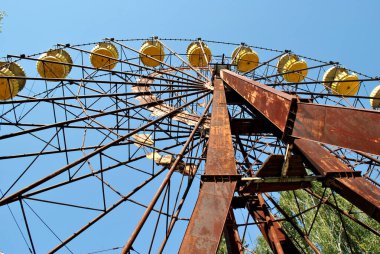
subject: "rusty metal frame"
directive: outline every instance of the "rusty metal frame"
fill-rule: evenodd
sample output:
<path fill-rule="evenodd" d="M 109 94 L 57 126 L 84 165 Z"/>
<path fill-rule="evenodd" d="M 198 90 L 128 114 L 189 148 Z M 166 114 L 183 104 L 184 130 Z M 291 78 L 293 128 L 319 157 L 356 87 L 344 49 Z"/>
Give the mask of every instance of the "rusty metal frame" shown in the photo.
<path fill-rule="evenodd" d="M 300 102 L 296 96 L 285 93 L 227 70 L 222 70 L 220 75 L 225 82 L 278 128 L 284 135 L 284 137 L 291 136 L 294 138 L 301 138 L 342 147 L 354 150 L 380 155 L 380 127 L 378 124 L 380 121 L 380 112 L 372 110 L 365 110 L 353 108 L 339 107 Z M 358 128 L 363 125 L 363 119 L 366 119 L 366 126 L 371 126 L 371 128 Z"/>
<path fill-rule="evenodd" d="M 380 112 L 376 111 L 322 105 L 300 102 L 296 96 L 285 93 L 227 70 L 222 70 L 220 76 L 230 88 L 239 94 L 252 106 L 281 131 L 283 140 L 293 142 L 295 147 L 316 172 L 327 178 L 325 183 L 374 219 L 380 222 L 380 190 L 360 176 L 360 172 L 356 172 L 350 169 L 327 151 L 318 142 L 325 143 L 374 154 L 380 154 L 380 128 L 378 124 L 380 120 Z M 357 129 L 363 122 L 366 118 L 366 125 L 371 127 Z"/>
<path fill-rule="evenodd" d="M 216 253 L 230 207 L 237 181 L 225 181 L 203 182 L 196 204 L 180 248 L 179 253 Z M 219 79 L 213 80 L 214 88 L 210 133 L 205 170 L 205 175 L 237 175 L 236 169 L 229 118 L 223 82 Z"/>

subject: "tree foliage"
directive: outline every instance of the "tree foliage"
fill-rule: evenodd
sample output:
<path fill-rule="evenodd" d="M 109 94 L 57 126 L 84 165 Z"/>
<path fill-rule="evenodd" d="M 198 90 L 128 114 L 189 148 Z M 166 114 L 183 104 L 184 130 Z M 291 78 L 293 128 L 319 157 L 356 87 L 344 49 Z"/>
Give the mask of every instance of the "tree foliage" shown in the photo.
<path fill-rule="evenodd" d="M 217 254 L 228 254 L 227 246 L 226 244 L 226 240 L 223 234 L 222 237 L 223 238 L 221 238 L 217 252 Z"/>
<path fill-rule="evenodd" d="M 312 196 L 303 190 L 281 192 L 279 199 L 280 206 L 291 216 L 296 216 L 293 221 L 306 233 L 310 230 L 309 239 L 319 248 L 322 253 L 380 253 L 380 238 L 354 221 L 339 213 L 337 210 L 326 204 L 321 204 L 320 199 Z M 370 226 L 380 232 L 380 225 L 340 196 L 329 189 L 324 189 L 320 183 L 313 184 L 313 191 L 320 196 L 324 196 L 331 204 L 336 205 L 341 209 L 349 212 L 352 216 Z M 289 236 L 293 238 L 306 253 L 314 253 L 289 222 L 283 222 L 282 226 Z M 271 253 L 270 249 L 263 237 L 257 239 L 256 251 L 258 254 L 267 253 Z M 296 215 L 303 211 L 305 211 L 300 217 Z M 315 215 L 318 208 L 317 217 Z"/>

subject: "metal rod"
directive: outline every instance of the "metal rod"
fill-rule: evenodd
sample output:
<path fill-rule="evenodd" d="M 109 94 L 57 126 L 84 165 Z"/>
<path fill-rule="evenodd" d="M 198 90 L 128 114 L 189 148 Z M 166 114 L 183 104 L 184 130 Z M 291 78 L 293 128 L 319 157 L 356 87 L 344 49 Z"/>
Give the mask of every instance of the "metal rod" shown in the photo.
<path fill-rule="evenodd" d="M 103 94 L 81 95 L 72 96 L 60 97 L 38 98 L 37 98 L 22 96 L 18 95 L 21 97 L 25 97 L 29 99 L 22 100 L 2 101 L 0 101 L 0 105 L 11 104 L 21 103 L 40 102 L 52 102 L 58 100 L 68 100 L 75 99 L 94 98 L 112 97 L 125 96 L 138 96 L 143 95 L 158 94 L 162 94 L 176 92 L 180 92 L 197 91 L 201 90 L 205 91 L 205 88 L 191 88 L 187 89 L 181 89 L 166 91 L 157 91 L 135 92 L 119 93 L 107 94 Z"/>
<path fill-rule="evenodd" d="M 306 242 L 316 254 L 321 254 L 320 250 L 319 250 L 309 238 L 287 214 L 273 199 L 271 196 L 266 193 L 263 194 L 271 201 L 271 202 L 276 208 L 286 219 L 293 227 L 298 233 L 301 237 L 303 237 Z"/>
<path fill-rule="evenodd" d="M 127 108 L 123 108 L 110 111 L 97 114 L 93 115 L 90 115 L 79 118 L 72 119 L 67 121 L 60 122 L 39 127 L 36 128 L 23 131 L 7 134 L 0 136 L 0 140 L 17 136 L 30 133 L 47 129 L 54 127 L 60 126 L 64 126 L 69 124 L 82 121 L 107 115 L 137 108 L 140 108 L 144 106 L 158 105 L 163 102 L 173 100 L 179 98 L 186 97 L 198 94 L 203 92 L 193 92 L 195 93 L 191 93 L 162 100 L 158 100 L 153 102 L 149 102 L 133 106 Z M 200 98 L 204 97 L 211 92 L 207 92 L 206 95 L 201 96 Z M 186 106 L 190 105 L 188 102 Z M 183 106 L 180 107 L 183 108 Z"/>
<path fill-rule="evenodd" d="M 178 58 L 191 69 L 197 73 L 199 75 L 203 77 L 203 78 L 209 82 L 210 82 L 210 79 L 209 78 L 205 76 L 195 68 L 188 62 L 183 59 L 179 54 L 172 50 L 166 45 L 161 41 L 158 39 L 159 42 L 167 49 Z"/>
<path fill-rule="evenodd" d="M 359 220 L 350 214 L 346 211 L 340 208 L 328 201 L 328 199 L 326 199 L 314 192 L 309 189 L 304 189 L 304 191 L 305 191 L 311 195 L 323 201 L 321 202 L 333 208 L 338 211 L 342 214 L 350 219 L 363 227 L 376 235 L 380 237 L 380 232 L 364 223 Z"/>
<path fill-rule="evenodd" d="M 160 61 L 160 60 L 150 56 L 151 55 L 145 54 L 143 53 L 130 47 L 129 47 L 122 43 L 115 41 L 113 41 L 123 47 L 128 49 L 134 52 L 144 56 L 152 60 L 156 61 L 165 66 L 168 67 L 173 70 L 179 72 L 188 76 L 203 83 L 204 81 L 190 74 L 185 72 L 180 69 L 165 63 L 166 62 Z"/>
<path fill-rule="evenodd" d="M 36 254 L 37 253 L 35 249 L 31 234 L 27 219 L 25 213 L 25 211 L 23 205 L 22 200 L 20 197 L 19 201 L 21 208 L 24 221 L 27 231 L 30 243 L 34 254 Z"/>
<path fill-rule="evenodd" d="M 130 250 L 138 234 L 145 223 L 149 215 L 160 196 L 166 185 L 169 181 L 171 176 L 174 172 L 175 168 L 182 158 L 185 152 L 191 141 L 198 129 L 201 123 L 205 117 L 211 104 L 212 100 L 210 100 L 203 113 L 196 125 L 195 125 L 193 130 L 190 134 L 188 139 L 182 148 L 176 159 L 173 163 L 167 174 L 150 203 L 144 213 L 125 246 L 123 247 L 122 254 L 127 254 Z"/>
<path fill-rule="evenodd" d="M 163 251 L 171 233 L 177 220 L 179 214 L 185 201 L 188 194 L 191 186 L 194 180 L 194 178 L 191 178 L 186 189 L 185 190 L 183 195 L 182 198 L 179 203 L 176 211 L 174 213 L 174 207 L 173 210 L 173 215 L 170 222 L 169 226 L 167 228 L 166 234 L 164 239 L 161 244 L 160 249 L 156 252 L 160 254 L 163 252 Z M 206 146 L 204 146 L 202 156 L 206 150 Z"/>
<path fill-rule="evenodd" d="M 13 202 L 16 197 L 21 195 L 30 190 L 61 174 L 72 167 L 77 165 L 82 162 L 87 160 L 97 154 L 107 149 L 131 136 L 136 133 L 158 122 L 167 117 L 172 115 L 177 112 L 183 108 L 188 106 L 211 93 L 212 92 L 208 92 L 204 94 L 179 107 L 160 117 L 159 117 L 127 134 L 105 145 L 75 161 L 70 164 L 65 166 L 53 173 L 33 183 L 11 195 L 0 200 L 0 206 L 8 203 Z M 194 133 L 195 135 L 195 130 Z"/>
<path fill-rule="evenodd" d="M 266 79 L 274 77 L 281 76 L 287 74 L 289 74 L 302 71 L 304 70 L 308 70 L 317 68 L 321 68 L 327 66 L 332 65 L 332 63 L 325 63 L 327 64 L 322 64 L 317 66 L 309 67 L 295 70 L 281 73 L 277 74 L 269 75 L 264 77 L 258 78 L 253 79 L 256 81 L 264 79 Z"/>
<path fill-rule="evenodd" d="M 24 195 L 23 197 L 28 197 L 42 193 L 49 190 L 63 186 L 67 184 L 71 184 L 71 183 L 96 175 L 94 174 L 98 174 L 103 171 L 104 172 L 108 171 L 115 168 L 126 164 L 132 162 L 137 161 L 143 158 L 146 158 L 146 155 L 144 155 L 134 158 L 130 158 L 129 160 L 120 162 L 116 161 L 119 163 L 116 164 L 103 169 L 98 170 L 79 177 L 77 178 L 71 178 L 70 180 L 66 181 L 47 187 L 29 193 Z M 164 151 L 164 149 L 170 149 L 176 147 L 185 143 L 186 142 L 183 142 L 178 144 L 166 147 L 162 150 Z M 139 171 L 147 174 L 149 174 L 143 171 Z M 111 159 L 116 160 L 108 156 Z M 105 154 L 102 155 L 106 156 Z"/>
<path fill-rule="evenodd" d="M 334 81 L 306 81 L 295 83 L 290 83 L 292 82 L 284 83 L 287 85 L 300 85 L 317 84 L 331 84 L 336 82 L 343 83 L 348 82 L 352 82 L 352 80 L 344 80 L 336 81 L 332 80 Z M 375 81 L 380 81 L 380 77 L 379 78 L 375 78 L 359 79 L 354 81 L 364 82 Z M 268 86 L 273 86 L 284 85 L 284 84 L 276 83 L 271 83 L 267 84 L 264 84 Z"/>
<path fill-rule="evenodd" d="M 90 54 L 108 58 L 111 60 L 118 61 L 118 62 L 126 64 L 137 67 L 152 71 L 153 72 L 162 74 L 170 76 L 191 82 L 201 84 L 204 82 L 199 82 L 183 77 L 168 73 L 167 73 L 164 71 L 149 67 L 142 65 L 137 64 L 127 61 L 122 60 L 115 58 L 106 56 L 88 51 L 74 47 L 70 46 L 67 47 L 69 48 L 83 52 Z"/>
<path fill-rule="evenodd" d="M 237 227 L 235 218 L 234 213 L 232 208 L 230 208 L 226 221 L 224 229 L 224 236 L 225 236 L 228 253 L 235 254 L 244 254 L 244 249 L 239 234 Z"/>
<path fill-rule="evenodd" d="M 102 218 L 121 204 L 143 187 L 151 181 L 165 170 L 165 168 L 163 168 L 155 175 L 148 179 L 144 182 L 131 191 L 130 193 L 122 198 L 117 202 L 95 218 L 83 227 L 77 231 L 69 237 L 63 241 L 48 253 L 50 254 L 54 253 L 57 251 L 68 243 L 83 232 Z"/>

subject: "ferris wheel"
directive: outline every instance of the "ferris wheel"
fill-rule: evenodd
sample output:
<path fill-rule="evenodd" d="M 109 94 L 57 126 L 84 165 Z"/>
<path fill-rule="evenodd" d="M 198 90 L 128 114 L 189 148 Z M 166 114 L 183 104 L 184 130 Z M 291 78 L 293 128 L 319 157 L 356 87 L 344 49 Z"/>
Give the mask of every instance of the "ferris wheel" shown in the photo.
<path fill-rule="evenodd" d="M 380 155 L 380 92 L 379 79 L 356 72 L 335 62 L 327 62 L 299 55 L 289 50 L 276 50 L 239 43 L 230 43 L 197 39 L 166 39 L 153 37 L 144 39 L 120 39 L 108 38 L 103 41 L 77 45 L 59 44 L 42 53 L 6 56 L 0 64 L 0 220 L 1 228 L 0 239 L 5 239 L 3 245 L 14 246 L 21 253 L 215 253 L 223 234 L 229 253 L 253 253 L 253 236 L 262 233 L 273 253 L 320 253 L 320 246 L 314 236 L 321 207 L 327 206 L 335 212 L 345 233 L 345 244 L 349 245 L 350 233 L 345 227 L 346 220 L 356 223 L 375 237 L 379 237 L 380 205 L 379 179 Z M 282 193 L 290 193 L 298 209 L 296 213 L 289 211 L 282 201 Z M 314 200 L 315 206 L 303 206 L 299 192 Z M 336 200 L 342 197 L 352 205 L 349 212 Z M 304 214 L 311 214 L 311 220 L 306 222 Z M 314 191 L 317 185 L 323 192 Z"/>

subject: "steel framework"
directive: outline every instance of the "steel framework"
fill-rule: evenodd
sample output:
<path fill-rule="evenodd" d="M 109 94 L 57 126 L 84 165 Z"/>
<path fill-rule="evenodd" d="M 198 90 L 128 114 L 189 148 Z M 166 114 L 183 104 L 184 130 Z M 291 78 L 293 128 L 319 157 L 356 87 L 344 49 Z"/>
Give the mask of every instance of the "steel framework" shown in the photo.
<path fill-rule="evenodd" d="M 313 237 L 320 208 L 325 205 L 337 213 L 349 248 L 354 253 L 346 220 L 358 224 L 378 240 L 380 216 L 380 195 L 378 179 L 380 172 L 380 111 L 369 109 L 364 100 L 376 98 L 362 92 L 358 95 L 340 95 L 332 91 L 329 82 L 321 81 L 320 72 L 338 64 L 308 59 L 315 64 L 305 69 L 314 76 L 296 83 L 287 82 L 276 70 L 275 62 L 289 52 L 253 47 L 273 55 L 248 72 L 239 72 L 233 59 L 217 53 L 204 67 L 193 66 L 179 50 L 168 46 L 169 42 L 187 43 L 193 40 L 182 40 L 149 38 L 162 44 L 167 54 L 162 61 L 138 50 L 132 45 L 143 40 L 104 40 L 118 46 L 120 57 L 107 59 L 117 62 L 118 68 L 111 70 L 97 68 L 87 63 L 87 57 L 97 55 L 87 48 L 96 44 L 70 45 L 58 45 L 56 49 L 64 49 L 77 54 L 77 62 L 60 64 L 73 69 L 72 76 L 60 78 L 0 74 L 0 80 L 24 80 L 37 85 L 9 100 L 1 101 L 0 145 L 11 148 L 0 153 L 1 190 L 0 206 L 8 209 L 18 229 L 11 231 L 17 242 L 22 238 L 30 253 L 54 253 L 64 250 L 73 253 L 72 246 L 78 246 L 79 252 L 89 251 L 79 243 L 88 240 L 87 247 L 97 241 L 86 239 L 86 233 L 90 232 L 106 242 L 114 242 L 120 247 L 104 248 L 100 244 L 95 248 L 124 253 L 178 252 L 183 253 L 216 253 L 223 235 L 229 253 L 253 253 L 252 244 L 247 243 L 247 236 L 254 226 L 263 236 L 273 253 L 321 253 L 321 248 Z M 27 65 L 40 60 L 45 64 L 56 64 L 56 61 L 38 59 L 35 55 L 8 55 L 2 69 L 13 62 Z M 281 192 L 293 193 L 298 210 L 290 212 L 281 202 Z M 316 201 L 313 207 L 303 207 L 295 190 L 301 190 Z M 379 79 L 360 74 L 363 89 Z M 141 56 L 160 62 L 158 67 L 148 67 L 141 62 Z M 110 216 L 118 210 L 127 215 L 128 223 L 118 228 L 121 216 Z M 238 44 L 203 41 L 221 48 L 222 52 L 232 45 L 242 47 Z M 349 210 L 336 199 L 337 193 L 352 205 Z M 53 238 L 42 244 L 48 233 L 37 230 L 42 225 Z M 312 222 L 306 222 L 304 216 L 313 212 Z M 315 183 L 323 189 L 322 194 L 314 191 Z M 200 44 L 201 53 L 206 56 L 205 44 Z M 10 219 L 6 219 L 6 228 L 10 227 Z M 72 213 L 65 209 L 84 211 Z M 55 229 L 49 223 L 56 220 Z M 3 208 L 0 217 L 6 218 Z"/>

